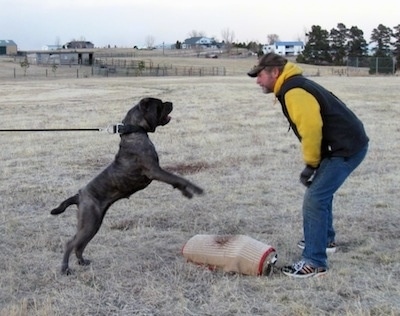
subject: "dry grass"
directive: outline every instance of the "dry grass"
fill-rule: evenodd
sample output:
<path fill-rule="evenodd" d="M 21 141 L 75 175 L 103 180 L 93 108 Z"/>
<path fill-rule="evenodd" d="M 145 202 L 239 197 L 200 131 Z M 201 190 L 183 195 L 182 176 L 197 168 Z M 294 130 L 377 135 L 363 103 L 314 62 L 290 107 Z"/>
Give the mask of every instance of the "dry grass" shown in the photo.
<path fill-rule="evenodd" d="M 400 256 L 398 249 L 400 214 L 398 210 L 400 190 L 397 159 L 400 155 L 399 100 L 400 77 L 353 77 L 323 76 L 314 78 L 344 99 L 365 123 L 371 142 L 369 155 L 336 195 L 334 212 L 339 252 L 330 256 L 330 271 L 326 278 L 293 281 L 277 272 L 271 278 L 230 275 L 209 271 L 185 262 L 180 252 L 185 242 L 195 234 L 245 234 L 274 246 L 279 254 L 278 268 L 299 258 L 300 252 L 295 243 L 302 237 L 301 204 L 304 190 L 297 180 L 302 165 L 298 142 L 292 133 L 287 133 L 287 125 L 278 104 L 273 105 L 272 97 L 263 95 L 253 80 L 243 75 L 220 77 L 117 78 L 49 79 L 45 80 L 4 78 L 1 82 L 0 128 L 102 127 L 121 120 L 128 109 L 142 97 L 153 96 L 174 102 L 173 121 L 150 135 L 158 150 L 162 165 L 204 187 L 206 195 L 189 200 L 165 184 L 154 182 L 145 190 L 112 205 L 99 232 L 88 246 L 85 254 L 93 261 L 90 267 L 79 267 L 71 256 L 72 276 L 62 276 L 59 271 L 64 243 L 74 234 L 76 221 L 73 207 L 60 216 L 50 216 L 49 211 L 84 185 L 113 159 L 118 147 L 118 136 L 99 132 L 0 133 L 1 152 L 0 215 L 0 315 L 10 316 L 23 315 L 400 315 Z M 235 60 L 235 69 L 247 70 L 255 60 Z M 0 63 L 0 70 L 8 68 Z"/>

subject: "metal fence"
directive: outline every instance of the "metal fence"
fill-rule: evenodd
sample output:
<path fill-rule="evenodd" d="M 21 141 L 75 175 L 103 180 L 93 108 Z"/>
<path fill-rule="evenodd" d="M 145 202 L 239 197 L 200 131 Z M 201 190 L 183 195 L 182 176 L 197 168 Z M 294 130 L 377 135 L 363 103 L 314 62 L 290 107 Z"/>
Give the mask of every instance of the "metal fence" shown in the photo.
<path fill-rule="evenodd" d="M 225 67 L 185 66 L 174 66 L 171 64 L 154 64 L 151 59 L 138 60 L 113 58 L 103 58 L 94 60 L 94 66 L 96 69 L 95 73 L 98 75 L 111 76 L 226 76 L 226 71 Z"/>
<path fill-rule="evenodd" d="M 97 75 L 110 77 L 111 76 L 117 77 L 126 76 L 226 76 L 226 71 L 225 67 L 197 67 L 175 66 L 156 65 L 151 67 L 129 67 L 107 66 L 100 66 L 94 67 L 94 74 Z"/>
<path fill-rule="evenodd" d="M 396 62 L 395 58 L 389 57 L 348 57 L 347 62 L 347 67 L 349 70 L 355 70 L 365 68 L 363 69 L 368 69 L 368 74 L 395 74 L 396 70 Z"/>
<path fill-rule="evenodd" d="M 177 66 L 161 64 L 155 64 L 148 60 L 136 60 L 112 59 L 96 59 L 92 66 L 84 65 L 70 65 L 44 64 L 36 65 L 27 63 L 24 67 L 21 63 L 14 62 L 12 66 L 0 71 L 0 78 L 84 78 L 101 76 L 104 77 L 123 77 L 156 76 L 227 76 L 227 71 L 225 67 L 187 66 Z"/>

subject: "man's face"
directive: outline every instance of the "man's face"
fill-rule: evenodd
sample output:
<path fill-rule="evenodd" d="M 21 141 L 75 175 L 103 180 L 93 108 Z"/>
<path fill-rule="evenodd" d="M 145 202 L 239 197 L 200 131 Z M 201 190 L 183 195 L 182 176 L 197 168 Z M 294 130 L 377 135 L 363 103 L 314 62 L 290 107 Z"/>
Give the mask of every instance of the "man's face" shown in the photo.
<path fill-rule="evenodd" d="M 272 68 L 274 69 L 265 69 L 259 72 L 259 73 L 257 77 L 257 83 L 262 89 L 264 93 L 269 94 L 267 93 L 272 93 L 274 90 L 275 83 L 279 73 L 278 73 L 276 68 Z"/>

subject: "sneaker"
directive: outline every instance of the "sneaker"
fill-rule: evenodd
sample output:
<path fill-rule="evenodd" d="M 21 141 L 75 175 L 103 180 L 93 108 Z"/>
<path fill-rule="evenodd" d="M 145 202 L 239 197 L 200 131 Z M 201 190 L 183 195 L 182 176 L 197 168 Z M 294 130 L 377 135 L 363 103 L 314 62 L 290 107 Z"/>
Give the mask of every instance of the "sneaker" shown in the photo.
<path fill-rule="evenodd" d="M 332 242 L 328 244 L 326 250 L 327 253 L 334 253 L 336 252 L 336 248 L 337 246 L 335 242 Z M 299 241 L 297 245 L 300 249 L 304 249 L 305 247 L 305 242 L 306 241 L 303 240 Z"/>
<path fill-rule="evenodd" d="M 313 267 L 305 263 L 305 261 L 301 260 L 300 261 L 295 263 L 291 266 L 286 266 L 282 268 L 282 272 L 286 275 L 291 277 L 300 278 L 317 277 L 325 275 L 327 273 L 327 269 L 322 267 L 316 268 Z"/>

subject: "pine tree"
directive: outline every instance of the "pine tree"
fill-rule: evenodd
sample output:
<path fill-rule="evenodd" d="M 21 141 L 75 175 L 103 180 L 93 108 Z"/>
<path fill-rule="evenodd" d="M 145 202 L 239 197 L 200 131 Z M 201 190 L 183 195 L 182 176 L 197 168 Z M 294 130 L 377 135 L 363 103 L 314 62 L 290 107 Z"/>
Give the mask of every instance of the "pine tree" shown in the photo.
<path fill-rule="evenodd" d="M 349 29 L 348 33 L 348 37 L 347 48 L 346 50 L 349 57 L 363 57 L 367 55 L 368 49 L 366 40 L 364 38 L 364 34 L 362 30 L 358 29 L 358 27 L 357 26 L 353 26 Z"/>
<path fill-rule="evenodd" d="M 392 30 L 388 27 L 385 26 L 381 24 L 379 24 L 377 28 L 373 29 L 371 36 L 371 44 L 376 44 L 376 47 L 373 48 L 375 58 L 376 57 L 386 57 L 391 56 L 391 51 L 390 47 L 391 43 Z"/>
<path fill-rule="evenodd" d="M 310 32 L 306 34 L 308 41 L 304 48 L 303 53 L 299 56 L 298 61 L 302 61 L 306 63 L 313 64 L 328 64 L 332 62 L 332 59 L 330 54 L 329 39 L 329 32 L 323 29 L 317 25 L 313 25 Z"/>
<path fill-rule="evenodd" d="M 348 38 L 348 33 L 349 31 L 343 23 L 338 23 L 337 28 L 338 29 L 334 29 L 330 30 L 331 52 L 333 59 L 335 65 L 343 65 L 344 61 L 344 58 L 347 56 L 346 45 Z"/>
<path fill-rule="evenodd" d="M 393 73 L 394 67 L 394 61 L 392 56 L 391 45 L 391 38 L 393 33 L 391 29 L 381 24 L 377 28 L 373 29 L 371 36 L 371 43 L 375 43 L 377 45 L 373 48 L 375 60 L 371 60 L 369 74 L 379 73 Z"/>
<path fill-rule="evenodd" d="M 391 35 L 395 38 L 395 42 L 392 43 L 394 47 L 395 48 L 393 52 L 396 59 L 396 70 L 400 62 L 400 24 L 393 28 L 394 30 L 393 34 Z"/>

